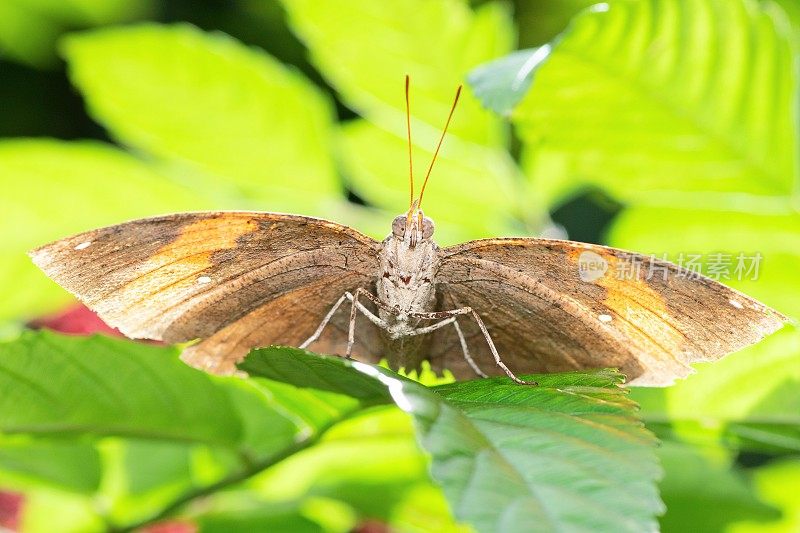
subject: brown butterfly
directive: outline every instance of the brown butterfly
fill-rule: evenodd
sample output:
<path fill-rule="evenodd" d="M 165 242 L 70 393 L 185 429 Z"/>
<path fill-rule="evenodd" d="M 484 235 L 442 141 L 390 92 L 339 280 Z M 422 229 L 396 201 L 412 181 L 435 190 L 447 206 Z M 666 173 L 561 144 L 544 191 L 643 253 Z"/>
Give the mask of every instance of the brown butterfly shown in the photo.
<path fill-rule="evenodd" d="M 230 373 L 251 348 L 275 344 L 302 346 L 372 362 L 387 358 L 391 368 L 417 369 L 426 358 L 437 372 L 448 368 L 458 379 L 504 373 L 521 384 L 515 374 L 617 367 L 636 385 L 665 385 L 692 372 L 690 363 L 713 360 L 752 344 L 781 327 L 787 319 L 776 311 L 724 285 L 669 263 L 618 249 L 569 241 L 534 238 L 501 238 L 478 240 L 442 249 L 433 242 L 434 224 L 420 209 L 425 187 L 460 94 L 460 86 L 418 197 L 414 197 L 412 169 L 410 210 L 394 219 L 390 235 L 380 243 L 344 225 L 306 216 L 259 212 L 212 212 L 177 214 L 134 221 L 73 236 L 31 251 L 32 260 L 48 275 L 128 336 L 176 343 L 201 339 L 183 352 L 184 361 L 214 373 Z M 626 263 L 639 265 L 630 280 L 615 276 Z M 411 133 L 407 76 L 406 105 L 411 168 Z"/>

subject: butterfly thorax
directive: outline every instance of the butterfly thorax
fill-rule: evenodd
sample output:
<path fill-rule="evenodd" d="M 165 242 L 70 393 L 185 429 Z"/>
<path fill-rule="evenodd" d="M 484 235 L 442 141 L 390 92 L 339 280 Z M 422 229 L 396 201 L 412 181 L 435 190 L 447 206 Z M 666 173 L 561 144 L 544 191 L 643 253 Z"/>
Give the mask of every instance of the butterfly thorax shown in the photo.
<path fill-rule="evenodd" d="M 432 311 L 435 305 L 435 278 L 438 267 L 438 247 L 432 239 L 433 225 L 430 219 L 419 217 L 420 224 L 415 216 L 412 223 L 407 224 L 406 215 L 395 218 L 392 233 L 383 241 L 380 259 L 380 271 L 376 286 L 377 297 L 388 307 L 397 311 L 391 312 L 385 309 L 379 309 L 380 317 L 390 325 L 387 332 L 390 339 L 397 339 L 408 336 L 421 319 L 410 316 L 411 313 Z"/>

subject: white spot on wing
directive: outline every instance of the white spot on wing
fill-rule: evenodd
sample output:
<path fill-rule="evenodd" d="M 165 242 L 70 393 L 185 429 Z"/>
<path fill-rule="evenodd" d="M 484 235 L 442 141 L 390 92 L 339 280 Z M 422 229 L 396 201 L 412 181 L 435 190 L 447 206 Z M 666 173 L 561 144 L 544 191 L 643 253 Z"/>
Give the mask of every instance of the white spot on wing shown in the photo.
<path fill-rule="evenodd" d="M 607 314 L 601 314 L 597 317 L 601 322 L 606 323 L 610 322 L 614 319 L 611 315 Z"/>
<path fill-rule="evenodd" d="M 74 247 L 74 250 L 83 250 L 89 247 L 92 243 L 91 241 L 86 241 L 79 244 Z"/>
<path fill-rule="evenodd" d="M 197 283 L 204 284 L 210 283 L 213 280 L 208 276 L 201 276 L 197 278 Z"/>
<path fill-rule="evenodd" d="M 729 302 L 732 306 L 738 309 L 742 309 L 745 307 L 738 301 L 730 299 Z"/>

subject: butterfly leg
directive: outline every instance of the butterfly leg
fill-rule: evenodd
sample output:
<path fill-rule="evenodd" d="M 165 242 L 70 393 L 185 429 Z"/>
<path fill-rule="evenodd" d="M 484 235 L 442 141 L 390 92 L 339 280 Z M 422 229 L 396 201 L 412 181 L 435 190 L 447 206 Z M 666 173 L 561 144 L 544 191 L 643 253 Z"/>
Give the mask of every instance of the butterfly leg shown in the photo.
<path fill-rule="evenodd" d="M 334 314 L 346 299 L 348 293 L 344 293 L 331 308 L 312 335 L 299 346 L 299 348 L 304 349 L 314 342 L 319 339 L 324 329 L 328 324 Z"/>
<path fill-rule="evenodd" d="M 457 317 L 456 316 L 452 316 L 441 321 L 428 326 L 423 327 L 419 328 L 415 328 L 411 335 L 414 336 L 426 334 L 439 329 L 443 327 L 454 323 Z"/>
<path fill-rule="evenodd" d="M 357 309 L 379 327 L 385 330 L 390 326 L 383 320 L 361 304 L 358 299 L 361 295 L 365 296 L 372 301 L 379 307 L 393 314 L 397 314 L 398 311 L 382 302 L 374 295 L 366 289 L 362 288 L 357 288 L 353 295 L 346 293 L 346 296 L 352 301 L 348 334 L 348 342 L 345 357 L 351 359 L 352 348 L 354 344 L 354 338 L 356 314 Z"/>
<path fill-rule="evenodd" d="M 412 335 L 419 335 L 428 333 L 436 330 L 448 325 L 452 324 L 455 329 L 459 339 L 464 358 L 473 370 L 479 377 L 485 378 L 490 377 L 480 369 L 472 358 L 467 345 L 466 340 L 460 327 L 457 321 L 458 315 L 455 315 L 436 323 L 425 327 L 415 329 Z"/>
<path fill-rule="evenodd" d="M 483 321 L 477 313 L 470 307 L 464 307 L 446 311 L 422 313 L 412 313 L 410 316 L 421 318 L 434 319 L 453 317 L 460 315 L 470 314 L 476 322 L 482 333 L 495 360 L 495 362 L 506 374 L 510 378 L 517 383 L 536 386 L 538 383 L 534 381 L 526 381 L 517 377 L 503 362 Z M 471 360 L 473 370 L 477 370 L 477 365 L 473 365 L 474 362 L 470 356 L 467 360 L 469 364 Z M 466 345 L 465 339 L 462 348 Z"/>
<path fill-rule="evenodd" d="M 471 356 L 469 352 L 468 346 L 466 340 L 460 327 L 456 320 L 454 320 L 453 325 L 457 333 L 462 348 L 462 352 L 465 359 L 472 369 L 477 375 L 483 378 L 490 377 L 481 370 Z"/>
<path fill-rule="evenodd" d="M 298 347 L 305 349 L 314 342 L 319 339 L 324 329 L 328 324 L 337 310 L 341 307 L 345 300 L 356 301 L 356 305 L 361 312 L 375 324 L 383 328 L 387 327 L 384 321 L 377 316 L 355 299 L 353 295 L 349 292 L 345 292 L 330 309 L 313 334 Z M 358 289 L 357 292 L 364 289 Z"/>

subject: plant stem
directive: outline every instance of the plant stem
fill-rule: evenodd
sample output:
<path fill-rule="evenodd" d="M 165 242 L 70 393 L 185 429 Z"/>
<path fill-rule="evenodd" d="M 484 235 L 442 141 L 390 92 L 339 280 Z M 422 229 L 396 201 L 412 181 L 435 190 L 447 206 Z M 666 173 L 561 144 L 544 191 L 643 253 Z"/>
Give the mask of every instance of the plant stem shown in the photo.
<path fill-rule="evenodd" d="M 266 469 L 299 452 L 317 443 L 320 439 L 331 427 L 348 418 L 360 410 L 363 406 L 359 405 L 354 409 L 344 412 L 342 416 L 324 425 L 311 435 L 304 439 L 299 441 L 275 454 L 261 460 L 248 462 L 244 469 L 207 486 L 195 488 L 184 493 L 161 510 L 149 517 L 129 525 L 121 526 L 109 525 L 108 529 L 109 533 L 121 533 L 130 532 L 167 518 L 174 512 L 190 502 L 236 484 L 250 478 Z"/>

